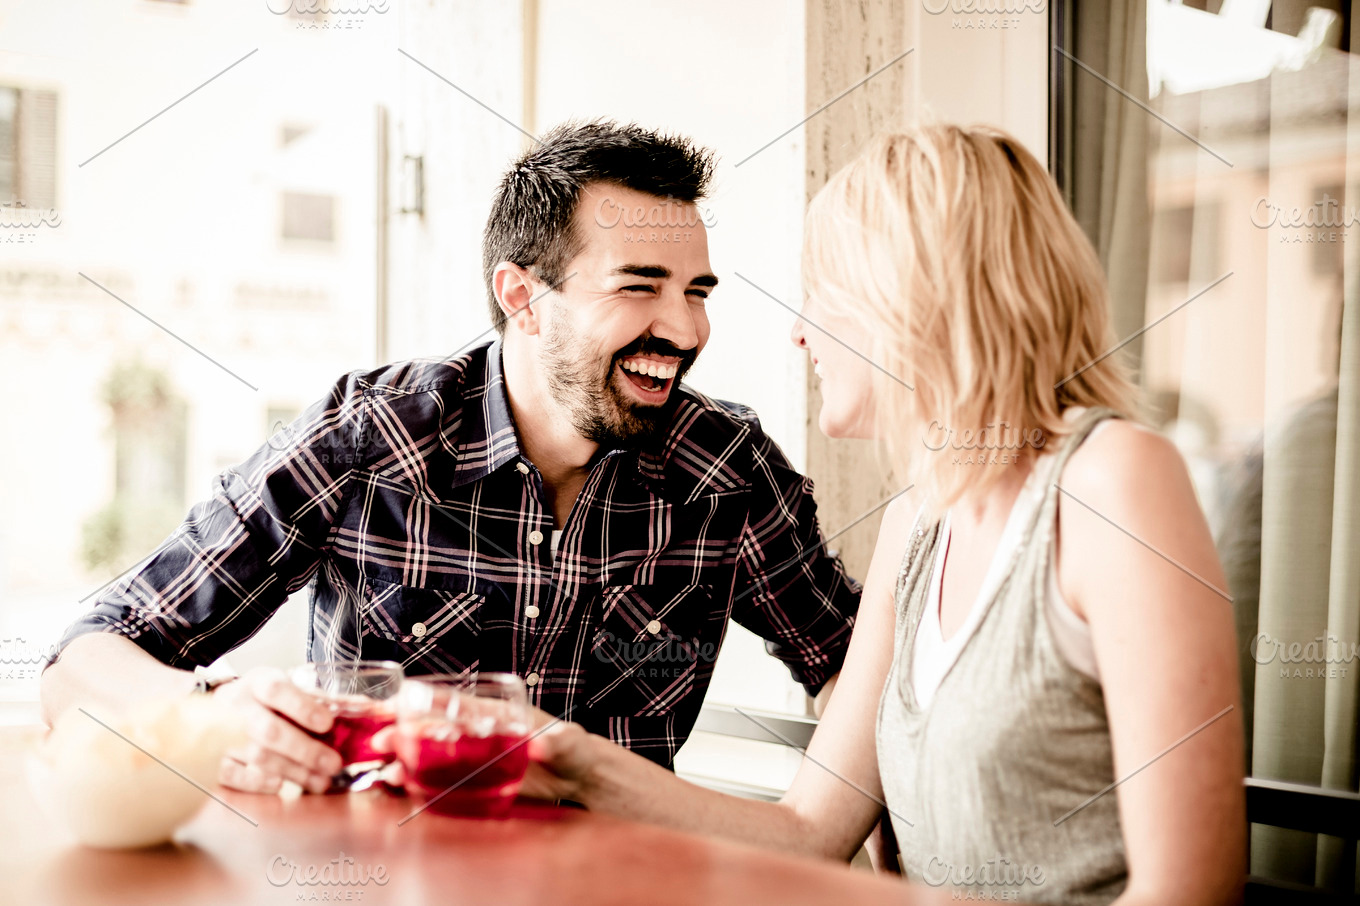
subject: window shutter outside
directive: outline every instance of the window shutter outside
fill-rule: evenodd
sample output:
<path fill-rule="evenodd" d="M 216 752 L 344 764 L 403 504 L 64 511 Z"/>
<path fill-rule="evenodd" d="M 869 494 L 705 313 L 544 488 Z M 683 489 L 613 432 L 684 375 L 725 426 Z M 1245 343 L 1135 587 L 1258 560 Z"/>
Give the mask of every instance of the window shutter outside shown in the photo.
<path fill-rule="evenodd" d="M 57 92 L 49 90 L 25 89 L 20 91 L 16 128 L 18 147 L 15 195 L 29 208 L 45 209 L 56 207 L 56 156 Z"/>

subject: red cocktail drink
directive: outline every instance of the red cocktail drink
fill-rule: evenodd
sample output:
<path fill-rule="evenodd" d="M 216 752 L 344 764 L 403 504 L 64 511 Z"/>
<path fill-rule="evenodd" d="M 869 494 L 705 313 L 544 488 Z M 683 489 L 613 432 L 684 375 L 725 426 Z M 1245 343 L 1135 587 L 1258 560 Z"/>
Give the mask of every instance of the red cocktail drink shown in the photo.
<path fill-rule="evenodd" d="M 407 786 L 428 798 L 428 810 L 447 815 L 501 817 L 507 814 L 522 782 L 529 761 L 527 693 L 522 680 L 514 674 L 484 673 L 471 676 L 424 677 L 406 682 L 399 697 L 394 747 L 405 772 Z"/>
<path fill-rule="evenodd" d="M 372 737 L 380 730 L 393 724 L 397 718 L 391 709 L 375 702 L 356 704 L 345 702 L 331 705 L 336 712 L 335 721 L 330 731 L 312 735 L 338 752 L 346 766 L 364 762 L 381 761 L 391 761 L 393 756 L 389 753 L 376 752 L 372 747 Z"/>
<path fill-rule="evenodd" d="M 462 734 L 445 722 L 406 726 L 399 729 L 395 741 L 397 753 L 405 769 L 408 783 L 431 799 L 429 809 L 442 814 L 488 817 L 501 817 L 507 813 L 518 791 L 528 764 L 528 748 L 525 735 L 496 734 L 480 737 Z"/>
<path fill-rule="evenodd" d="M 391 762 L 393 755 L 373 750 L 372 738 L 378 732 L 396 721 L 396 696 L 400 691 L 403 675 L 400 664 L 380 661 L 356 661 L 352 662 L 319 662 L 296 667 L 291 676 L 293 683 L 321 701 L 335 716 L 333 726 L 325 733 L 307 732 L 337 751 L 346 769 L 354 765 Z"/>

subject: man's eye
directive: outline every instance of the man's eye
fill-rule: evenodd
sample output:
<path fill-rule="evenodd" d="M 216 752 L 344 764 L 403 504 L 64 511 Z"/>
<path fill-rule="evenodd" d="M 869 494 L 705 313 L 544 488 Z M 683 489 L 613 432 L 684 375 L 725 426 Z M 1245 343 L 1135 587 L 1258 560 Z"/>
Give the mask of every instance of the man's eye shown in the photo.
<path fill-rule="evenodd" d="M 621 291 L 628 292 L 638 291 L 641 292 L 654 292 L 654 287 L 650 285 L 636 285 L 630 286 L 623 287 Z"/>
<path fill-rule="evenodd" d="M 708 291 L 697 289 L 689 289 L 686 294 L 698 297 L 700 299 L 707 299 L 709 295 Z"/>

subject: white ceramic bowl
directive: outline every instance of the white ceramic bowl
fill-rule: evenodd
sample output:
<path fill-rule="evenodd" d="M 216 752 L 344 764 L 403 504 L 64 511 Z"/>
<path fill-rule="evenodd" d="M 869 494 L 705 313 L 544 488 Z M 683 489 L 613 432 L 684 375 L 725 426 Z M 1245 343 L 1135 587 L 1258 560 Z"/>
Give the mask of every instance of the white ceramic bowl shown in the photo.
<path fill-rule="evenodd" d="M 47 738 L 37 746 L 28 760 L 29 781 L 36 796 L 53 819 L 67 827 L 80 842 L 93 847 L 130 848 L 151 846 L 170 841 L 176 829 L 191 819 L 210 800 L 208 795 L 185 778 L 215 792 L 219 763 L 228 748 L 245 737 L 233 715 L 205 695 L 146 704 L 116 717 L 72 709 L 61 716 Z"/>

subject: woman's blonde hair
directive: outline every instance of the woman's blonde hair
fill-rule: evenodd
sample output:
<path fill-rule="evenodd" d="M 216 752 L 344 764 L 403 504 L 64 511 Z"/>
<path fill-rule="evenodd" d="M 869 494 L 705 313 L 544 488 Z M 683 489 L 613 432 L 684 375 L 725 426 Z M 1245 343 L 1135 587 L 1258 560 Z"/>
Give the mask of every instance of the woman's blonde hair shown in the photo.
<path fill-rule="evenodd" d="M 928 511 L 938 515 L 967 492 L 985 490 L 1002 477 L 1003 468 L 961 467 L 960 462 L 1004 462 L 1006 457 L 1062 438 L 1070 429 L 1061 414 L 1069 406 L 1107 406 L 1131 418 L 1136 392 L 1124 368 L 1108 352 L 1114 345 L 1106 284 L 1096 255 L 1045 169 L 1016 139 L 994 128 L 929 124 L 875 139 L 859 157 L 832 177 L 808 207 L 803 265 L 805 290 L 818 304 L 854 319 L 872 340 L 871 360 L 882 368 L 874 374 L 876 433 L 896 480 L 911 480 L 923 494 Z"/>

